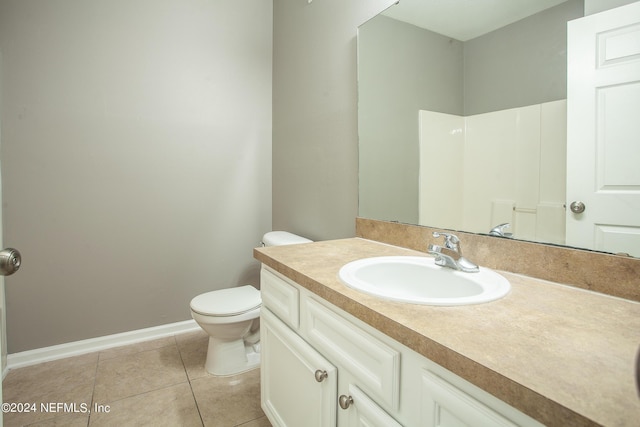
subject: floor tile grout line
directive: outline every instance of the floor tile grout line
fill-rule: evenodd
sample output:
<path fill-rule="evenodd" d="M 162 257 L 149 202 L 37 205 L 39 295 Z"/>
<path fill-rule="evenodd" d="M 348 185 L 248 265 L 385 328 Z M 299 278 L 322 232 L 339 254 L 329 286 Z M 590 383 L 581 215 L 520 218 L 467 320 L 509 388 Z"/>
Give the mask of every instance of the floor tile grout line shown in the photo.
<path fill-rule="evenodd" d="M 97 352 L 96 364 L 94 372 L 93 381 L 93 385 L 91 394 L 91 398 L 90 409 L 93 408 L 95 392 L 97 377 L 100 361 L 100 351 Z M 89 411 L 89 415 L 87 418 L 87 427 L 89 427 L 91 422 L 91 410 Z"/>
<path fill-rule="evenodd" d="M 110 361 L 116 359 L 130 356 L 143 353 L 154 351 L 165 348 L 170 347 L 173 345 L 180 350 L 174 337 L 174 344 L 159 346 L 161 347 L 147 348 L 143 349 L 129 353 L 109 357 L 99 360 L 102 361 Z M 123 348 L 135 345 L 136 344 L 127 345 L 116 348 Z M 103 351 L 99 351 L 99 353 L 101 352 Z M 108 349 L 111 350 L 113 349 Z"/>
<path fill-rule="evenodd" d="M 139 393 L 132 395 L 123 397 L 113 400 L 104 403 L 107 404 L 111 404 L 122 401 L 124 400 L 142 396 L 159 391 L 167 389 L 183 384 L 185 384 L 185 382 L 177 382 L 179 383 L 174 383 L 161 386 L 161 387 Z"/>
<path fill-rule="evenodd" d="M 176 341 L 176 345 L 187 379 L 192 396 L 202 425 L 203 426 L 205 425 L 203 417 L 197 400 L 194 392 L 190 376 L 185 363 L 182 352 L 179 345 L 178 346 L 176 335 L 174 335 L 174 340 Z"/>

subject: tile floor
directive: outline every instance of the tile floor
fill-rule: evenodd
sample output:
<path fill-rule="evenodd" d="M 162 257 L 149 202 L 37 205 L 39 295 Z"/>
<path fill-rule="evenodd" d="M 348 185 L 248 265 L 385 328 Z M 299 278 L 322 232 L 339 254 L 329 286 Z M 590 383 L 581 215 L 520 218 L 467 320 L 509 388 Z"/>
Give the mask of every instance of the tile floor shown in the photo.
<path fill-rule="evenodd" d="M 35 404 L 35 412 L 4 413 L 4 426 L 172 426 L 271 427 L 260 406 L 260 370 L 256 369 L 244 374 L 228 377 L 213 377 L 204 370 L 208 336 L 201 330 L 156 340 L 44 363 L 9 371 L 3 382 L 3 402 L 19 404 Z"/>

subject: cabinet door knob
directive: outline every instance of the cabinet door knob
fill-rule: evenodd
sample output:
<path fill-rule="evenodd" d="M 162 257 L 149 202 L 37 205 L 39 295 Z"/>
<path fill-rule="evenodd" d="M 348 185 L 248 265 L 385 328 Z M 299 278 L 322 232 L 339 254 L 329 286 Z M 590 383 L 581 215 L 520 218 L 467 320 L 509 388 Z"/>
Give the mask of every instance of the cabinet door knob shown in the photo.
<path fill-rule="evenodd" d="M 321 382 L 328 377 L 328 375 L 326 371 L 322 370 L 316 370 L 315 373 L 315 378 L 317 382 Z"/>
<path fill-rule="evenodd" d="M 353 403 L 353 399 L 351 396 L 341 395 L 339 398 L 339 404 L 342 409 L 348 409 L 351 404 Z"/>

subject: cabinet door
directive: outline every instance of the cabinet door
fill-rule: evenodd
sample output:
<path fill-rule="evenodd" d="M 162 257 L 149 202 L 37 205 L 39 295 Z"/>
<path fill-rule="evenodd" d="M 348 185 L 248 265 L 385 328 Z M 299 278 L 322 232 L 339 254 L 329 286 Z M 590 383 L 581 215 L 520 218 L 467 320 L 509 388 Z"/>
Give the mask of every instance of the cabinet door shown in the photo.
<path fill-rule="evenodd" d="M 353 383 L 357 385 L 376 401 L 392 410 L 399 410 L 400 388 L 400 369 L 401 359 L 400 352 L 379 340 L 359 327 L 353 324 L 324 304 L 311 297 L 301 299 L 304 316 L 302 328 L 305 337 L 310 344 L 338 366 L 342 377 L 345 371 L 353 375 Z"/>
<path fill-rule="evenodd" d="M 355 385 L 349 384 L 348 388 L 349 396 L 352 400 L 349 405 L 345 410 L 344 416 L 340 415 L 340 425 L 343 426 L 343 418 L 345 427 L 403 427 L 397 422 Z"/>
<path fill-rule="evenodd" d="M 262 408 L 272 424 L 279 427 L 317 426 L 317 427 L 336 426 L 337 390 L 337 369 L 331 364 L 266 308 L 261 314 L 261 390 Z"/>
<path fill-rule="evenodd" d="M 431 372 L 425 370 L 422 375 L 422 398 L 423 420 L 422 425 L 426 427 L 517 427 L 517 425 L 463 391 Z"/>

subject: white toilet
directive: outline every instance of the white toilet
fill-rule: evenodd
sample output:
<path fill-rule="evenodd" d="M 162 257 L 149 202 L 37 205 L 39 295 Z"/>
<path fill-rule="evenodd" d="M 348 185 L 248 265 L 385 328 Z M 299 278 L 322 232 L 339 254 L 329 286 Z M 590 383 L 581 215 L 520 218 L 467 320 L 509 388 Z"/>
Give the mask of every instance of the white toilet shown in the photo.
<path fill-rule="evenodd" d="M 256 368 L 260 362 L 259 325 L 260 308 L 262 303 L 260 293 L 256 288 L 250 285 L 241 286 L 208 292 L 197 296 L 191 300 L 190 306 L 193 319 L 209 334 L 209 342 L 205 367 L 210 374 L 221 376 L 235 375 Z M 276 246 L 311 242 L 311 240 L 283 231 L 267 232 L 263 237 L 263 246 Z"/>

